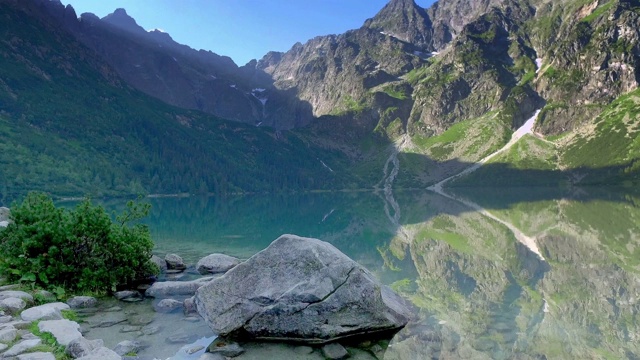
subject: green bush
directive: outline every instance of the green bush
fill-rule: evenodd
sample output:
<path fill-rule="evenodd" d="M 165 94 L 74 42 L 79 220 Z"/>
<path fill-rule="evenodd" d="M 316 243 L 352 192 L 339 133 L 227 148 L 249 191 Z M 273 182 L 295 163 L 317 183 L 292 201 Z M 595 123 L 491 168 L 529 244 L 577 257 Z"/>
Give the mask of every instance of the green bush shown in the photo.
<path fill-rule="evenodd" d="M 155 266 L 149 263 L 153 246 L 148 228 L 141 224 L 129 225 L 147 215 L 151 205 L 129 202 L 125 211 L 113 221 L 101 206 L 93 206 L 89 200 L 82 201 L 74 210 L 57 208 L 50 197 L 42 193 L 30 193 L 23 202 L 12 207 L 11 214 L 14 222 L 0 233 L 0 268 L 11 281 L 20 281 L 59 291 L 63 289 L 78 292 L 109 292 L 116 286 L 156 272 Z"/>

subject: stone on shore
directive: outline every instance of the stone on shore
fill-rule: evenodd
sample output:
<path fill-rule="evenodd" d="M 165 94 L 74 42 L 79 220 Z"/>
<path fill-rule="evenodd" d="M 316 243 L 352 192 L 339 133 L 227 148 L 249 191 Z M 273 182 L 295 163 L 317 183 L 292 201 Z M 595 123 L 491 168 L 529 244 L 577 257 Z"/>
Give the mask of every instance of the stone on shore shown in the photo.
<path fill-rule="evenodd" d="M 60 310 L 68 310 L 70 309 L 69 305 L 59 302 L 51 303 L 38 306 L 27 309 L 22 312 L 21 315 L 22 320 L 26 321 L 49 320 L 62 320 L 63 317 Z"/>
<path fill-rule="evenodd" d="M 73 340 L 68 344 L 65 351 L 69 355 L 74 358 L 79 358 L 88 355 L 93 351 L 104 346 L 104 342 L 100 339 L 94 340 L 89 340 L 83 337 L 81 337 Z"/>
<path fill-rule="evenodd" d="M 88 296 L 75 296 L 69 299 L 68 299 L 67 303 L 72 309 L 89 308 L 95 307 L 97 305 L 97 301 L 96 298 Z"/>
<path fill-rule="evenodd" d="M 19 355 L 25 353 L 34 348 L 38 346 L 42 343 L 41 339 L 31 339 L 25 340 L 19 342 L 14 345 L 4 353 L 1 355 L 5 358 L 8 358 Z"/>
<path fill-rule="evenodd" d="M 125 340 L 117 344 L 115 348 L 113 349 L 115 353 L 116 353 L 121 356 L 123 356 L 128 353 L 136 353 L 140 351 L 143 347 L 142 343 L 138 341 Z"/>
<path fill-rule="evenodd" d="M 226 272 L 237 265 L 242 261 L 234 257 L 223 254 L 211 254 L 199 260 L 196 265 L 196 269 L 199 273 L 203 274 L 214 273 L 222 273 Z"/>
<path fill-rule="evenodd" d="M 42 321 L 38 324 L 38 328 L 42 333 L 46 332 L 51 333 L 59 344 L 66 346 L 72 341 L 83 336 L 80 332 L 80 325 L 76 322 L 65 319 L 61 320 L 50 320 Z"/>
<path fill-rule="evenodd" d="M 33 303 L 34 300 L 32 295 L 29 294 L 23 291 L 10 290 L 6 290 L 4 291 L 0 291 L 0 301 L 3 300 L 10 298 L 19 298 L 23 300 L 28 303 Z"/>
<path fill-rule="evenodd" d="M 185 270 L 187 267 L 183 260 L 179 255 L 175 254 L 167 254 L 165 257 L 165 262 L 166 260 L 168 270 Z"/>
<path fill-rule="evenodd" d="M 168 268 L 166 260 L 163 259 L 155 255 L 153 255 L 150 260 L 152 263 L 156 264 L 160 271 L 161 272 L 166 272 Z"/>
<path fill-rule="evenodd" d="M 17 360 L 55 360 L 55 356 L 51 353 L 47 352 L 32 352 L 34 353 L 30 353 L 19 355 L 17 356 Z"/>
<path fill-rule="evenodd" d="M 165 298 L 175 296 L 195 295 L 197 289 L 210 282 L 213 278 L 211 277 L 205 277 L 191 281 L 167 281 L 154 283 L 146 292 L 146 296 L 158 298 Z"/>
<path fill-rule="evenodd" d="M 17 337 L 18 333 L 18 330 L 12 326 L 10 326 L 0 330 L 0 343 L 10 343 L 14 341 Z"/>
<path fill-rule="evenodd" d="M 101 347 L 91 351 L 90 353 L 77 359 L 79 360 L 122 360 L 121 356 L 112 350 L 105 347 Z"/>
<path fill-rule="evenodd" d="M 222 336 L 233 335 L 259 340 L 286 340 L 312 344 L 320 344 L 350 336 L 383 332 L 388 333 L 399 330 L 408 322 L 411 313 L 403 299 L 387 287 L 378 282 L 372 274 L 333 246 L 317 239 L 304 238 L 293 235 L 283 235 L 272 243 L 269 247 L 197 290 L 195 299 L 198 312 L 214 332 Z"/>
<path fill-rule="evenodd" d="M 135 302 L 142 301 L 143 299 L 142 295 L 140 292 L 131 290 L 125 290 L 123 291 L 119 291 L 115 293 L 114 292 L 114 297 L 118 300 L 126 302 Z"/>
<path fill-rule="evenodd" d="M 18 313 L 26 307 L 26 302 L 23 300 L 19 298 L 8 298 L 1 301 L 0 302 L 0 310 L 6 311 L 7 313 L 12 314 L 14 315 Z"/>
<path fill-rule="evenodd" d="M 322 353 L 325 359 L 332 360 L 341 360 L 348 359 L 349 355 L 346 349 L 341 345 L 337 343 L 331 343 L 322 347 Z"/>

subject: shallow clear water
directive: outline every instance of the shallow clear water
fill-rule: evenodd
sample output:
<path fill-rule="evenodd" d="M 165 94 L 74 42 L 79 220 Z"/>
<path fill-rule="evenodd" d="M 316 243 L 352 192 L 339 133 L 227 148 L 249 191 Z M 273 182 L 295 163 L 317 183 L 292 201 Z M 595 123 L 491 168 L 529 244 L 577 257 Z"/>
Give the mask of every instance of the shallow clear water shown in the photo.
<path fill-rule="evenodd" d="M 331 243 L 367 268 L 415 305 L 417 319 L 394 337 L 384 359 L 484 359 L 591 358 L 640 358 L 639 334 L 640 286 L 640 198 L 623 192 L 588 189 L 528 189 L 457 189 L 456 196 L 484 207 L 497 221 L 462 203 L 428 192 L 399 192 L 394 195 L 400 207 L 400 227 L 385 211 L 385 197 L 371 193 L 326 193 L 280 196 L 249 196 L 226 198 L 178 198 L 150 199 L 153 209 L 148 221 L 159 255 L 175 251 L 191 264 L 215 251 L 247 259 L 284 233 L 320 238 Z M 173 332 L 194 332 L 205 337 L 212 336 L 202 324 L 183 321 L 182 314 L 162 318 Z M 165 343 L 166 333 L 147 339 L 158 342 L 146 353 L 165 358 L 175 354 L 182 345 Z M 259 358 L 260 351 L 270 358 L 295 358 L 301 349 L 277 347 L 256 350 L 244 358 Z M 519 242 L 505 222 L 536 242 L 541 257 Z M 116 209 L 123 205 L 114 201 L 106 206 Z"/>

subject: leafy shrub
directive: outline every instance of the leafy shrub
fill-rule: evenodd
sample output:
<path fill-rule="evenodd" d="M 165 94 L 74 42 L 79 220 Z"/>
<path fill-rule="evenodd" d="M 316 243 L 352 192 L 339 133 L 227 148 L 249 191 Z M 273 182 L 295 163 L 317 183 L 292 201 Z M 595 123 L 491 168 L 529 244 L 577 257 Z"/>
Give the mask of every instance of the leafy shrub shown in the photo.
<path fill-rule="evenodd" d="M 149 262 L 153 245 L 148 228 L 141 224 L 129 225 L 147 215 L 151 205 L 129 202 L 125 211 L 113 221 L 101 206 L 93 206 L 89 200 L 82 201 L 74 210 L 57 208 L 50 197 L 42 193 L 30 193 L 22 203 L 14 205 L 11 213 L 14 221 L 0 235 L 0 267 L 7 275 L 12 282 L 17 280 L 60 291 L 62 289 L 84 292 L 109 292 L 116 286 L 158 271 Z"/>

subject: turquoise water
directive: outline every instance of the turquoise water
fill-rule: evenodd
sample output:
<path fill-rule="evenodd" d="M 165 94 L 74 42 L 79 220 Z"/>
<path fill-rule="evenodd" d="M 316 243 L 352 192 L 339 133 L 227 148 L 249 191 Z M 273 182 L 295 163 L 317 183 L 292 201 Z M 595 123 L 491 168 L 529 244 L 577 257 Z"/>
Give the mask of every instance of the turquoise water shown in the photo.
<path fill-rule="evenodd" d="M 329 242 L 360 263 L 414 304 L 417 319 L 395 336 L 384 359 L 466 359 L 603 358 L 635 358 L 640 356 L 638 311 L 640 307 L 640 198 L 620 191 L 561 189 L 459 189 L 455 195 L 482 207 L 491 215 L 483 214 L 466 204 L 428 192 L 400 192 L 395 194 L 397 213 L 385 197 L 372 193 L 324 193 L 281 196 L 245 196 L 222 199 L 207 197 L 149 199 L 153 207 L 148 221 L 159 254 L 176 252 L 190 264 L 215 251 L 246 259 L 266 246 L 281 234 L 288 233 L 318 238 Z M 513 228 L 535 242 L 537 253 L 516 238 Z M 121 204 L 108 202 L 107 207 L 118 208 Z"/>

